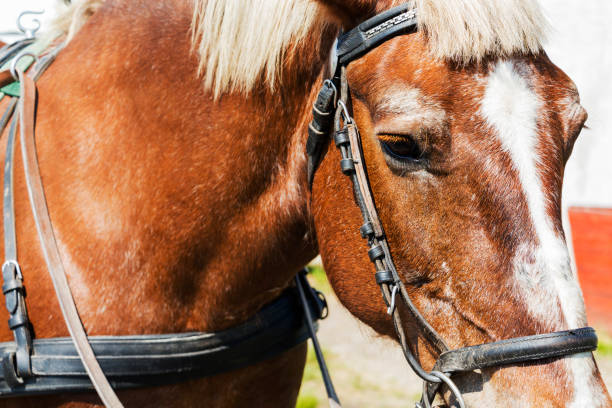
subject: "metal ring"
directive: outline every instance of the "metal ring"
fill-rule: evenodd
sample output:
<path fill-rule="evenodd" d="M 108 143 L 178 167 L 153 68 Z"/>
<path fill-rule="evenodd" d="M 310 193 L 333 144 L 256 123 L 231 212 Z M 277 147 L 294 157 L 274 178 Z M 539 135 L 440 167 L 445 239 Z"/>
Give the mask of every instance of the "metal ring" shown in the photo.
<path fill-rule="evenodd" d="M 19 60 L 24 57 L 27 56 L 33 57 L 36 63 L 38 60 L 38 56 L 30 51 L 26 50 L 20 52 L 12 61 L 10 66 L 10 70 L 11 74 L 15 80 L 15 81 L 19 81 L 19 77 L 16 71 L 16 66 Z"/>
<path fill-rule="evenodd" d="M 17 26 L 20 31 L 28 38 L 34 38 L 35 34 L 41 27 L 41 21 L 35 17 L 31 21 L 37 25 L 32 28 L 25 27 L 22 23 L 22 18 L 27 15 L 40 15 L 44 14 L 45 10 L 44 9 L 40 11 L 33 11 L 31 10 L 20 13 L 17 20 Z"/>
<path fill-rule="evenodd" d="M 329 310 L 325 296 L 322 292 L 317 291 L 316 295 L 321 301 L 324 305 L 323 310 L 322 308 L 320 319 L 322 320 L 327 318 L 329 314 Z"/>
<path fill-rule="evenodd" d="M 348 112 L 348 110 L 345 104 L 342 100 L 338 100 L 337 104 L 341 109 L 341 113 L 343 117 L 343 119 L 346 125 L 347 124 L 352 123 L 352 119 Z"/>
<path fill-rule="evenodd" d="M 445 374 L 439 371 L 431 371 L 429 374 L 438 378 L 446 385 L 447 385 L 451 392 L 454 396 L 459 404 L 459 408 L 466 408 L 464 400 L 460 391 L 454 382 Z M 427 388 L 428 382 L 424 381 L 423 384 L 423 391 L 422 400 L 424 408 L 431 408 L 431 404 L 428 397 L 428 392 Z"/>

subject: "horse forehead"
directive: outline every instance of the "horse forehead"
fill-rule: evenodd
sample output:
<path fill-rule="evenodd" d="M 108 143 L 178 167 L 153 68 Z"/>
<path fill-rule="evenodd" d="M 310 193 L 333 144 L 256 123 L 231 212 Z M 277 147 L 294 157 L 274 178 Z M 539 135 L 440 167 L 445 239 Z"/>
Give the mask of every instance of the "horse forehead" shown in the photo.
<path fill-rule="evenodd" d="M 523 56 L 514 58 L 498 59 L 488 63 L 484 72 L 478 73 L 473 76 L 474 80 L 486 86 L 497 85 L 499 96 L 510 95 L 514 93 L 512 89 L 513 84 L 520 83 L 520 87 L 517 91 L 523 90 L 525 86 L 540 97 L 541 102 L 548 104 L 552 103 L 579 104 L 580 100 L 576 85 L 569 76 L 547 58 L 543 56 Z"/>
<path fill-rule="evenodd" d="M 484 79 L 485 87 L 480 106 L 480 113 L 490 125 L 497 131 L 507 150 L 510 150 L 510 146 L 515 144 L 535 137 L 537 132 L 535 127 L 539 110 L 544 103 L 535 90 L 530 76 L 526 74 L 524 68 L 516 65 L 513 61 L 498 61 L 492 68 Z"/>
<path fill-rule="evenodd" d="M 561 152 L 557 145 L 560 141 L 558 131 L 573 120 L 577 109 L 581 110 L 578 93 L 573 82 L 551 63 L 521 59 L 508 59 L 492 62 L 487 73 L 475 76 L 480 83 L 482 91 L 479 95 L 475 95 L 477 114 L 501 143 L 502 150 L 510 155 L 516 168 L 520 171 L 525 163 L 535 163 L 540 171 L 546 171 L 543 167 L 560 159 L 555 155 L 537 153 L 542 148 L 548 145 L 550 152 Z M 550 124 L 560 122 L 556 127 Z"/>

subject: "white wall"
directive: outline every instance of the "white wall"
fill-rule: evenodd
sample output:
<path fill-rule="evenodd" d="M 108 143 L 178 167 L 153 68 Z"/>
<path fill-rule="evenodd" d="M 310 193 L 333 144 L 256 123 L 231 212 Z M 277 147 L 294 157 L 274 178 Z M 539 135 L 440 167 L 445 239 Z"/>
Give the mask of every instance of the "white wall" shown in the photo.
<path fill-rule="evenodd" d="M 570 205 L 583 206 L 603 206 L 612 207 L 612 129 L 612 23 L 612 2 L 608 0 L 540 0 L 554 28 L 546 48 L 550 58 L 568 74 L 576 83 L 580 92 L 583 104 L 589 113 L 588 125 L 591 130 L 585 130 L 575 146 L 573 155 L 566 170 L 564 193 L 564 208 Z M 46 9 L 42 25 L 52 16 L 58 0 L 1 0 L 0 9 L 0 31 L 16 30 L 15 21 L 20 11 L 27 9 L 35 10 Z"/>
<path fill-rule="evenodd" d="M 575 146 L 572 157 L 567 166 L 563 193 L 565 205 L 594 206 L 612 207 L 612 24 L 612 3 L 608 0 L 585 0 L 579 1 L 541 0 L 554 28 L 550 41 L 546 49 L 552 61 L 564 70 L 576 83 L 580 93 L 582 105 L 587 109 L 589 116 L 587 124 L 591 129 L 583 131 Z"/>
<path fill-rule="evenodd" d="M 45 24 L 54 15 L 55 7 L 59 0 L 21 0 L 17 1 L 11 0 L 0 0 L 0 34 L 8 31 L 17 31 L 16 21 L 20 13 L 26 10 L 39 11 L 43 10 L 46 12 L 41 16 L 36 16 L 43 24 L 43 30 Z M 0 40 L 7 42 L 16 38 L 15 36 L 5 35 L 0 35 Z M 27 27 L 32 27 L 28 25 L 29 21 L 25 16 L 23 20 L 23 25 Z"/>

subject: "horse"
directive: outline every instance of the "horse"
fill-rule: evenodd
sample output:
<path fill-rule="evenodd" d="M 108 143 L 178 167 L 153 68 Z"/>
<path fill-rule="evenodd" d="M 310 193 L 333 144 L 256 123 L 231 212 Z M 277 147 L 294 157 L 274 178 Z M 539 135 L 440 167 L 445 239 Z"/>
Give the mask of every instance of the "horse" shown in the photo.
<path fill-rule="evenodd" d="M 400 3 L 393 0 L 300 0 L 241 2 L 231 0 L 161 1 L 127 0 L 84 0 L 71 5 L 56 28 L 69 42 L 38 82 L 36 147 L 50 215 L 77 308 L 89 336 L 219 331 L 242 323 L 286 289 L 297 271 L 319 252 L 335 293 L 349 311 L 383 336 L 394 336 L 394 328 L 380 295 L 358 228 L 362 221 L 351 187 L 337 167 L 341 154 L 329 145 L 309 185 L 306 146 L 311 107 L 329 70 L 335 36 Z M 585 326 L 586 322 L 581 292 L 571 265 L 561 223 L 561 187 L 564 167 L 586 118 L 574 83 L 548 59 L 542 48 L 545 22 L 536 3 L 528 0 L 459 2 L 446 0 L 416 0 L 419 31 L 388 40 L 349 65 L 346 71 L 354 120 L 359 125 L 372 193 L 400 276 L 417 308 L 452 348 Z M 591 352 L 489 368 L 452 377 L 469 406 L 608 407 L 612 405 Z M 295 405 L 307 350 L 302 344 L 279 356 L 217 376 L 153 388 L 119 391 L 119 397 L 126 406 L 224 406 L 283 407 Z M 19 260 L 28 290 L 28 311 L 37 339 L 67 335 L 36 235 L 22 173 L 14 173 Z M 99 406 L 95 394 L 79 393 L 4 399 L 0 406 Z M 411 350 L 425 369 L 431 369 L 437 357 L 403 305 L 397 305 Z M 13 338 L 8 327 L 0 326 L 3 342 Z"/>

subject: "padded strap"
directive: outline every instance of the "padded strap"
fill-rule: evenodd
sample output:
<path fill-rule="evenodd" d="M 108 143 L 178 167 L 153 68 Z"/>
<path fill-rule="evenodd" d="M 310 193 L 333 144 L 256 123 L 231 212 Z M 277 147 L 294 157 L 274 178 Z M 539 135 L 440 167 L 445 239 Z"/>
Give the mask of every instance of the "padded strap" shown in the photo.
<path fill-rule="evenodd" d="M 483 368 L 557 357 L 596 350 L 597 344 L 597 337 L 593 328 L 587 327 L 578 329 L 524 337 L 510 339 L 448 351 L 441 354 L 433 370 L 447 373 L 467 371 Z"/>
<path fill-rule="evenodd" d="M 206 333 L 199 332 L 156 335 L 116 336 L 93 336 L 88 339 L 99 362 L 113 387 L 119 389 L 169 384 L 218 374 L 248 366 L 283 353 L 306 341 L 309 335 L 296 288 L 289 288 L 277 299 L 264 307 L 247 321 L 235 327 L 220 332 Z M 33 376 L 24 380 L 21 384 L 10 384 L 11 379 L 0 373 L 0 396 L 10 396 L 90 391 L 93 387 L 73 342 L 69 337 L 33 340 L 32 365 Z M 0 343 L 1 364 L 9 363 L 15 349 L 15 342 Z M 313 319 L 318 319 L 320 306 L 315 300 L 307 302 Z"/>

